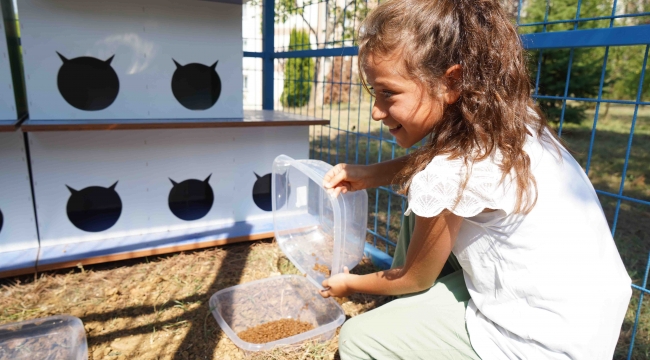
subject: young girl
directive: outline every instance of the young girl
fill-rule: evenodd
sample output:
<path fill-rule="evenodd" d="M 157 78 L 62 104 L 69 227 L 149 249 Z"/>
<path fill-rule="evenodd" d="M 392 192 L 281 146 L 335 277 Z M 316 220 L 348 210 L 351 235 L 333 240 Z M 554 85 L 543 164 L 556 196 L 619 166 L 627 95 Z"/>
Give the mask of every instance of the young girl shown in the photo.
<path fill-rule="evenodd" d="M 368 166 L 339 164 L 325 176 L 325 185 L 333 194 L 390 184 L 399 186 L 408 197 L 408 207 L 391 270 L 366 275 L 338 274 L 323 282 L 323 296 L 345 296 L 354 292 L 403 296 L 377 309 L 348 320 L 340 332 L 339 348 L 341 359 L 611 359 L 631 294 L 631 283 L 616 248 L 596 194 L 585 172 L 553 135 L 538 107 L 530 99 L 531 88 L 520 38 L 496 0 L 390 0 L 381 3 L 360 26 L 359 64 L 364 80 L 375 96 L 371 117 L 387 126 L 399 145 L 407 149 L 428 136 L 428 143 L 406 157 Z M 451 253 L 458 259 L 459 272 L 437 278 Z"/>

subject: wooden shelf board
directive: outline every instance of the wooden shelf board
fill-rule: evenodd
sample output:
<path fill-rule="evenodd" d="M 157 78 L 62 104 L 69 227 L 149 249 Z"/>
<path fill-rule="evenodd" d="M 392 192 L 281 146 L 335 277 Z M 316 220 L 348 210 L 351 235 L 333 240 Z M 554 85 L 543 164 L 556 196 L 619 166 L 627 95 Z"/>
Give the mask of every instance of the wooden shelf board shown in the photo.
<path fill-rule="evenodd" d="M 36 266 L 35 270 L 39 272 L 55 270 L 73 267 L 80 265 L 88 265 L 139 258 L 143 257 L 160 255 L 178 252 L 196 250 L 211 247 L 221 246 L 231 244 L 245 242 L 249 242 L 273 238 L 274 234 L 272 231 L 267 233 L 259 234 L 223 239 L 218 239 L 191 244 L 187 244 L 180 246 L 172 246 L 135 251 L 113 254 L 56 263 Z M 18 271 L 13 275 L 29 273 L 30 269 L 20 272 Z"/>
<path fill-rule="evenodd" d="M 41 241 L 36 268 L 38 272 L 77 266 L 75 264 L 94 264 L 157 255 L 174 252 L 186 251 L 241 242 L 272 238 L 274 234 L 272 221 L 267 217 L 254 222 L 244 221 L 229 223 L 223 223 L 205 227 L 189 229 L 182 229 L 145 233 L 141 234 L 85 241 L 47 244 Z"/>
<path fill-rule="evenodd" d="M 305 115 L 301 115 L 269 110 L 246 110 L 243 118 L 227 119 L 133 119 L 99 120 L 27 120 L 21 126 L 22 130 L 28 132 L 53 131 L 76 131 L 99 130 L 122 130 L 157 129 L 205 128 L 238 127 L 296 126 L 329 125 L 331 121 L 324 119 Z"/>
<path fill-rule="evenodd" d="M 5 278 L 19 276 L 36 273 L 37 272 L 36 267 L 29 267 L 27 268 L 23 268 L 14 270 L 4 271 L 0 271 L 0 279 Z"/>
<path fill-rule="evenodd" d="M 19 119 L 17 120 L 0 120 L 0 132 L 12 132 L 17 131 L 19 123 L 24 119 Z"/>

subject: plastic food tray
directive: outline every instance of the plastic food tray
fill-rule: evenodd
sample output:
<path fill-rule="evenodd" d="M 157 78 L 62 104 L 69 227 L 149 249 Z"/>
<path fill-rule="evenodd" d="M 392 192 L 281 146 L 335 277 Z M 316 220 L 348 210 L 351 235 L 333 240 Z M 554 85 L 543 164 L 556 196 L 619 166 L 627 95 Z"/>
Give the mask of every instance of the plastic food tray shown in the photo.
<path fill-rule="evenodd" d="M 284 275 L 251 282 L 223 289 L 213 295 L 210 300 L 210 307 L 218 324 L 230 339 L 241 349 L 247 351 L 271 350 L 274 346 L 297 344 L 309 339 L 328 340 L 333 336 L 337 328 L 342 325 L 345 320 L 344 310 L 331 298 L 325 299 L 320 296 L 317 289 L 303 276 L 295 275 Z M 315 328 L 307 332 L 275 341 L 261 344 L 250 343 L 238 338 L 237 333 L 247 329 L 267 322 L 287 318 L 293 319 L 313 324 Z"/>
<path fill-rule="evenodd" d="M 282 154 L 276 158 L 273 165 L 272 194 L 274 194 L 272 206 L 274 219 L 274 228 L 276 240 L 284 253 L 301 272 L 305 274 L 317 287 L 322 288 L 321 283 L 327 276 L 323 270 L 324 266 L 334 275 L 342 272 L 346 265 L 350 270 L 361 261 L 365 244 L 367 225 L 368 197 L 365 190 L 352 192 L 333 197 L 322 187 L 323 179 L 332 166 L 322 161 L 314 160 L 294 160 Z"/>
<path fill-rule="evenodd" d="M 346 265 L 350 270 L 361 261 L 365 244 L 367 217 L 367 193 L 363 191 L 352 192 L 334 197 L 322 187 L 323 177 L 332 166 L 318 160 L 295 160 L 281 154 L 274 160 L 272 178 L 272 207 L 275 235 L 279 246 L 286 256 L 305 276 L 293 275 L 278 276 L 234 286 L 219 291 L 210 298 L 211 310 L 220 327 L 235 344 L 244 351 L 256 351 L 269 350 L 278 345 L 295 345 L 307 340 L 329 340 L 345 320 L 344 311 L 333 298 L 322 298 L 319 292 L 326 277 L 342 272 Z M 252 327 L 281 319 L 292 319 L 313 324 L 314 329 L 297 335 L 262 344 L 256 344 L 243 341 L 237 334 Z"/>
<path fill-rule="evenodd" d="M 67 360 L 86 360 L 88 356 L 87 344 L 85 332 L 82 321 L 76 317 L 65 315 L 55 316 L 8 324 L 0 326 L 0 359 L 15 360 L 25 359 L 34 360 L 46 359 Z"/>

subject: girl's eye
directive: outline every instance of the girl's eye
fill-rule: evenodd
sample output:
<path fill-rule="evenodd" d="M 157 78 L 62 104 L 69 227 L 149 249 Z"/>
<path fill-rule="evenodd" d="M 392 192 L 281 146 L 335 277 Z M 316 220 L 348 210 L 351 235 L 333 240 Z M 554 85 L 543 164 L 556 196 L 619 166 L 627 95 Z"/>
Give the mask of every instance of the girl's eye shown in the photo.
<path fill-rule="evenodd" d="M 384 91 L 381 92 L 383 97 L 385 98 L 389 98 L 395 94 L 389 91 L 384 90 Z"/>
<path fill-rule="evenodd" d="M 388 90 L 381 90 L 379 93 L 379 95 L 385 99 L 387 99 L 394 95 L 394 93 Z M 370 92 L 371 96 L 376 97 L 378 95 L 373 87 L 368 87 L 368 88 Z"/>

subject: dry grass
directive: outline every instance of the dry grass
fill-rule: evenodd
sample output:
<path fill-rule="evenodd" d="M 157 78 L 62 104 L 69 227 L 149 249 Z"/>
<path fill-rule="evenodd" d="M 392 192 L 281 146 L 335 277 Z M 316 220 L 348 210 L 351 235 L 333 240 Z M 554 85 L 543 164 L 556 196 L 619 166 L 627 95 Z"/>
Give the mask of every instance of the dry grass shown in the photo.
<path fill-rule="evenodd" d="M 285 259 L 276 244 L 270 241 L 239 244 L 193 252 L 135 260 L 40 274 L 36 277 L 23 277 L 0 280 L 0 324 L 60 314 L 69 314 L 79 317 L 85 325 L 91 359 L 241 359 L 245 357 L 220 329 L 210 312 L 208 300 L 218 290 L 238 284 L 286 273 L 295 273 L 296 269 Z M 269 353 L 253 354 L 253 359 L 332 359 L 336 357 L 337 341 L 336 337 L 325 343 L 307 343 L 293 349 L 278 349 Z M 348 316 L 355 316 L 388 301 L 386 297 L 357 295 L 339 300 Z M 370 272 L 375 270 L 367 261 L 356 268 L 356 272 Z"/>

